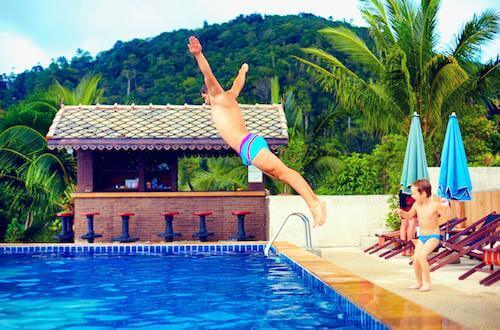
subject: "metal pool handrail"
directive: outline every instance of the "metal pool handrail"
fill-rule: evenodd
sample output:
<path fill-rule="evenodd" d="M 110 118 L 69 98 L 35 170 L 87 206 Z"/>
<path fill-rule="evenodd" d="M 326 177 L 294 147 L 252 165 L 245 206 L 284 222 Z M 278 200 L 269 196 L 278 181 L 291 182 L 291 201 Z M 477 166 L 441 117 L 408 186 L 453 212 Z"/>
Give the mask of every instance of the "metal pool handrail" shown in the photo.
<path fill-rule="evenodd" d="M 274 236 L 265 247 L 264 252 L 265 256 L 269 256 L 269 252 L 272 245 L 275 241 L 289 218 L 293 216 L 296 216 L 303 221 L 305 229 L 305 240 L 306 244 L 305 249 L 310 252 L 319 256 L 321 255 L 321 251 L 313 249 L 310 228 L 310 222 L 307 216 L 298 212 L 289 214 L 283 222 L 281 226 Z"/>

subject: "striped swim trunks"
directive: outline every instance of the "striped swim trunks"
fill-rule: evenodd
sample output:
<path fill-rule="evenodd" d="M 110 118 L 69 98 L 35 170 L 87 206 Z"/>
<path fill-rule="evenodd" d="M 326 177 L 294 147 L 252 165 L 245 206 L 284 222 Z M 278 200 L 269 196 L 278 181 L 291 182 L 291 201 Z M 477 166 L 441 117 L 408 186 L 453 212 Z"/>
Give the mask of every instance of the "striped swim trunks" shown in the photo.
<path fill-rule="evenodd" d="M 246 166 L 250 166 L 257 155 L 262 149 L 269 149 L 268 145 L 264 138 L 258 135 L 249 133 L 245 137 L 242 141 L 240 145 L 240 150 L 239 154 L 241 158 L 244 165 Z"/>

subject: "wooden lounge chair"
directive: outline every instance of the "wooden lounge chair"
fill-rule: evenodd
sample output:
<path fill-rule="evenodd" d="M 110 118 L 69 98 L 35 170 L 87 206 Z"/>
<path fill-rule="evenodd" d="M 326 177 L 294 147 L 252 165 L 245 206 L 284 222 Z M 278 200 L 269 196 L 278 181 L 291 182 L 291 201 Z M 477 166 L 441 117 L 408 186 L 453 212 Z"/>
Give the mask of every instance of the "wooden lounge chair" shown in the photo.
<path fill-rule="evenodd" d="M 495 270 L 494 267 L 496 266 L 500 266 L 500 246 L 495 246 L 495 242 L 496 243 L 500 241 L 500 231 L 495 231 L 493 234 L 487 237 L 485 243 L 494 247 L 490 249 L 483 248 L 481 252 L 483 258 L 481 262 L 468 271 L 463 274 L 459 277 L 459 280 L 463 280 L 467 278 L 474 273 L 478 271 L 485 271 L 491 274 L 480 281 L 480 284 L 486 285 L 490 285 L 494 283 L 500 279 L 500 269 Z M 485 270 L 482 269 L 486 266 L 490 266 Z"/>
<path fill-rule="evenodd" d="M 430 258 L 428 261 L 432 271 L 440 268 L 447 264 L 455 262 L 463 256 L 468 256 L 482 261 L 482 255 L 480 251 L 483 248 L 488 244 L 491 244 L 491 236 L 497 231 L 500 220 L 500 216 L 494 212 L 493 212 L 469 226 L 453 235 L 441 243 L 443 250 L 436 255 Z"/>
<path fill-rule="evenodd" d="M 401 234 L 399 230 L 389 232 L 380 234 L 374 234 L 379 240 L 378 242 L 365 249 L 364 252 L 371 254 L 375 253 L 392 245 L 399 247 L 403 241 L 400 238 Z M 414 202 L 413 198 L 409 195 L 400 191 L 399 194 L 399 207 L 405 211 L 409 211 Z"/>
<path fill-rule="evenodd" d="M 375 234 L 375 235 L 379 240 L 378 242 L 365 249 L 364 252 L 372 254 L 379 251 L 396 242 L 396 238 L 399 238 L 400 234 L 399 230 L 389 232 L 380 234 Z"/>

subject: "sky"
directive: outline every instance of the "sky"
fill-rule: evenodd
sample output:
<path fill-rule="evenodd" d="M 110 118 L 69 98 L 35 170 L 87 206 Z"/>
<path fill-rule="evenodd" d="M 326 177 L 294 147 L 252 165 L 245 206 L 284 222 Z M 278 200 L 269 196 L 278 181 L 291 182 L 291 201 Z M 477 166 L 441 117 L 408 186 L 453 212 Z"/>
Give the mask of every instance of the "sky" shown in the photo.
<path fill-rule="evenodd" d="M 0 73 L 18 73 L 40 64 L 45 67 L 54 59 L 60 56 L 64 56 L 69 59 L 76 54 L 78 48 L 88 51 L 94 56 L 101 51 L 111 49 L 117 40 L 126 41 L 134 39 L 153 37 L 163 32 L 169 32 L 183 28 L 190 29 L 201 28 L 206 20 L 209 24 L 226 22 L 242 14 L 251 14 L 280 15 L 304 13 L 310 13 L 327 18 L 331 16 L 335 20 L 345 20 L 359 26 L 366 26 L 361 17 L 358 0 L 198 0 L 20 0 L 0 0 Z M 439 14 L 438 30 L 440 34 L 440 48 L 446 48 L 460 29 L 474 14 L 478 14 L 489 8 L 500 11 L 500 0 L 442 0 Z M 495 40 L 482 49 L 481 59 L 485 61 L 498 55 L 500 51 L 500 33 Z"/>

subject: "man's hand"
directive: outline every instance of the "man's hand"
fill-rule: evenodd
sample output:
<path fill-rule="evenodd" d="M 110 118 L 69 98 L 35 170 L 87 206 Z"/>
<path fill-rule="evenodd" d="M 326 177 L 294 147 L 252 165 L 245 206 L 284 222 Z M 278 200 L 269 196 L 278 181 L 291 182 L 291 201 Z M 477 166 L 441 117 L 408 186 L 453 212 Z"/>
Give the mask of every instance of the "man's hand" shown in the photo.
<path fill-rule="evenodd" d="M 240 69 L 242 71 L 245 73 L 247 73 L 249 69 L 249 65 L 246 63 L 242 64 L 242 65 Z"/>
<path fill-rule="evenodd" d="M 189 39 L 188 49 L 192 55 L 197 55 L 201 53 L 202 49 L 201 43 L 199 41 L 196 37 L 192 36 Z"/>

